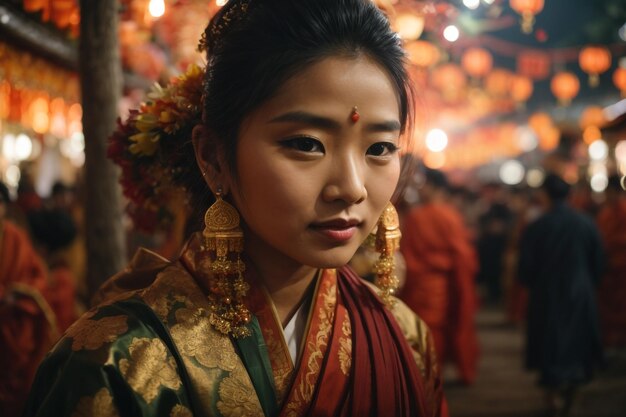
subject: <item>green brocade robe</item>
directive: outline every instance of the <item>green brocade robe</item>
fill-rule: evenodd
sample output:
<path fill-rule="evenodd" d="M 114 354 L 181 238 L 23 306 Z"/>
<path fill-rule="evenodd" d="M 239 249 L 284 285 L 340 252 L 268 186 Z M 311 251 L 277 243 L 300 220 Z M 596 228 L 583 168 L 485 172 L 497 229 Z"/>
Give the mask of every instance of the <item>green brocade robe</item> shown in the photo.
<path fill-rule="evenodd" d="M 268 361 L 268 352 L 255 318 L 252 323 L 254 337 L 247 340 L 259 354 L 250 361 L 242 351 L 242 345 L 214 329 L 208 319 L 209 306 L 204 292 L 192 275 L 180 262 L 171 263 L 147 251 L 139 251 L 128 268 L 105 284 L 100 292 L 99 306 L 89 311 L 72 325 L 43 362 L 39 370 L 26 407 L 25 416 L 55 417 L 104 416 L 251 416 L 278 415 L 280 403 Z M 414 350 L 414 355 L 427 386 L 427 393 L 435 398 L 440 386 L 430 339 L 423 323 L 402 305 L 402 314 L 394 313 Z"/>

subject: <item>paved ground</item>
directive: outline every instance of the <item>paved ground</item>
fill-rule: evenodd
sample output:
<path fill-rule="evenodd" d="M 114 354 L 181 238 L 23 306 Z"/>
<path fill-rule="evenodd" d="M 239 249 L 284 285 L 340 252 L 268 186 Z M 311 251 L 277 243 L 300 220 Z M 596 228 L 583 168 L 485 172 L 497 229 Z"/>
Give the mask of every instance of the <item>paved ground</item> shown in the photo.
<path fill-rule="evenodd" d="M 478 378 L 472 387 L 464 387 L 454 383 L 454 370 L 448 367 L 444 371 L 444 377 L 447 381 L 445 389 L 452 417 L 545 417 L 543 393 L 535 384 L 536 375 L 526 372 L 523 368 L 523 330 L 506 325 L 504 314 L 496 309 L 488 309 L 480 312 L 477 318 L 482 355 Z M 575 399 L 571 417 L 626 417 L 626 350 L 610 355 L 608 367 L 600 372 L 592 383 L 583 387 Z"/>

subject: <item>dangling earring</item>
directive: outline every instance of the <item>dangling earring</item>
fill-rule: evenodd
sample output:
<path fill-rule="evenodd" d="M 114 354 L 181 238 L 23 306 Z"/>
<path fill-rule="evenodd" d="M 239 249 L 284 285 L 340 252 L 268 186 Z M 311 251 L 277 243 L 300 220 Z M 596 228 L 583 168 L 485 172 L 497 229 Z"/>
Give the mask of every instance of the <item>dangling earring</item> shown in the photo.
<path fill-rule="evenodd" d="M 388 203 L 380 217 L 377 226 L 375 242 L 375 250 L 380 253 L 380 257 L 374 264 L 373 269 L 376 275 L 375 284 L 381 291 L 380 295 L 383 302 L 389 307 L 393 307 L 395 301 L 392 297 L 398 286 L 398 278 L 393 274 L 395 265 L 394 256 L 400 245 L 401 232 L 399 226 L 399 220 L 397 212 L 392 204 Z"/>
<path fill-rule="evenodd" d="M 205 243 L 205 250 L 212 255 L 212 262 L 207 266 L 210 273 L 209 286 L 210 322 L 220 333 L 229 334 L 237 338 L 249 336 L 251 333 L 247 325 L 250 320 L 250 313 L 243 301 L 249 287 L 243 277 L 245 266 L 240 256 L 243 249 L 243 232 L 240 226 L 240 215 L 234 207 L 222 199 L 222 191 L 219 187 L 215 194 L 216 200 L 207 211 L 205 215 L 205 228 L 203 232 Z"/>

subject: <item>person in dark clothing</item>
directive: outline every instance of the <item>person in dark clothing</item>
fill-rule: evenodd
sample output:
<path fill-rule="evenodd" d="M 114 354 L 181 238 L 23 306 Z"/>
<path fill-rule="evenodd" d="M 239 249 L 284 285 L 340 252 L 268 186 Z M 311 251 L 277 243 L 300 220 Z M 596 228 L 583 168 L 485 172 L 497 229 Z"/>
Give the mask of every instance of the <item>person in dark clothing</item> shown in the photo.
<path fill-rule="evenodd" d="M 548 174 L 540 191 L 540 197 L 546 209 L 544 214 L 528 226 L 521 238 L 519 270 L 519 280 L 529 288 L 526 364 L 528 368 L 540 371 L 540 384 L 546 388 L 546 398 L 551 411 L 567 417 L 571 407 L 576 387 L 590 380 L 594 366 L 602 360 L 602 351 L 595 296 L 595 289 L 603 272 L 604 256 L 599 233 L 593 221 L 569 206 L 565 201 L 569 193 L 569 185 L 555 174 Z"/>
<path fill-rule="evenodd" d="M 489 208 L 487 212 L 480 217 L 479 221 L 481 233 L 477 243 L 477 248 L 479 256 L 479 272 L 477 280 L 485 285 L 486 290 L 487 301 L 492 304 L 496 304 L 501 301 L 502 291 L 503 259 L 512 228 L 512 215 L 511 211 L 505 204 L 498 202 L 494 202 Z"/>

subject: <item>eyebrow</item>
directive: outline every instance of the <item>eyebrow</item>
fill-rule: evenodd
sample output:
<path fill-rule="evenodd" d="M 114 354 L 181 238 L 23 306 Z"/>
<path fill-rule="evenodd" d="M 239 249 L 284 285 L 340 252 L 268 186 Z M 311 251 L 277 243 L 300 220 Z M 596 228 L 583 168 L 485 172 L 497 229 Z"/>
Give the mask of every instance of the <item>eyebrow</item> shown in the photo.
<path fill-rule="evenodd" d="M 270 120 L 269 123 L 275 123 L 294 122 L 306 124 L 318 128 L 330 130 L 338 130 L 342 127 L 340 123 L 333 119 L 301 111 L 295 111 L 283 114 Z M 399 131 L 402 128 L 400 122 L 396 120 L 390 120 L 386 121 L 366 124 L 366 131 L 374 133 Z"/>

